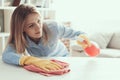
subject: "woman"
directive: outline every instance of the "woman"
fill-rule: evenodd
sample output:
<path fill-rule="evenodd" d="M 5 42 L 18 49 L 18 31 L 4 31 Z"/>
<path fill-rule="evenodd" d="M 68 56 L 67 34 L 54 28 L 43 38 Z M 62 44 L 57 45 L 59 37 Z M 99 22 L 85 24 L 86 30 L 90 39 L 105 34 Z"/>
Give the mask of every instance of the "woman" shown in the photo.
<path fill-rule="evenodd" d="M 49 60 L 37 58 L 38 57 L 48 57 L 59 56 L 61 57 L 70 55 L 66 48 L 64 44 L 58 39 L 61 38 L 67 38 L 72 39 L 84 33 L 79 31 L 75 31 L 69 28 L 67 28 L 62 25 L 61 25 L 54 21 L 50 21 L 44 22 L 42 21 L 42 17 L 35 7 L 30 5 L 22 4 L 23 5 L 19 5 L 14 11 L 11 18 L 10 37 L 9 35 L 8 43 L 5 50 L 4 51 L 2 56 L 2 60 L 6 63 L 17 65 L 21 65 L 22 66 L 31 64 L 48 71 L 51 70 L 56 70 L 62 68 L 59 64 L 52 62 Z M 89 42 L 86 38 L 86 40 L 88 43 L 89 46 Z"/>

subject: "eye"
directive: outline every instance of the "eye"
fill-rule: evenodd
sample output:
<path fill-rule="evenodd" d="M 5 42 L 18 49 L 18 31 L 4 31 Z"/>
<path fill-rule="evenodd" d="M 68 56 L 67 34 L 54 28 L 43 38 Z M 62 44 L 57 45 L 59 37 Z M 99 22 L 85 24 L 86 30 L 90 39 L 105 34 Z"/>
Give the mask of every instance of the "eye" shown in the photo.
<path fill-rule="evenodd" d="M 39 23 L 40 23 L 40 20 L 36 21 Z"/>
<path fill-rule="evenodd" d="M 35 25 L 32 24 L 27 27 L 30 28 L 31 28 Z"/>

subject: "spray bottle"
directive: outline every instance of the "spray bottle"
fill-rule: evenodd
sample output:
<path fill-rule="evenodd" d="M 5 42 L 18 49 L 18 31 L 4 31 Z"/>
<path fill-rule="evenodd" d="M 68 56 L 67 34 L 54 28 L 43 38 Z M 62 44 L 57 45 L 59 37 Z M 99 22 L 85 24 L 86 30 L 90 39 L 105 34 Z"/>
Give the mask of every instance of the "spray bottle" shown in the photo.
<path fill-rule="evenodd" d="M 81 43 L 85 44 L 82 46 L 87 45 L 87 46 L 86 46 L 83 48 L 85 53 L 89 56 L 92 57 L 94 57 L 100 54 L 100 49 L 95 42 L 90 42 L 90 46 L 89 47 L 86 40 L 85 39 L 81 37 L 77 37 L 77 40 L 76 38 L 78 45 L 80 45 L 81 47 Z"/>

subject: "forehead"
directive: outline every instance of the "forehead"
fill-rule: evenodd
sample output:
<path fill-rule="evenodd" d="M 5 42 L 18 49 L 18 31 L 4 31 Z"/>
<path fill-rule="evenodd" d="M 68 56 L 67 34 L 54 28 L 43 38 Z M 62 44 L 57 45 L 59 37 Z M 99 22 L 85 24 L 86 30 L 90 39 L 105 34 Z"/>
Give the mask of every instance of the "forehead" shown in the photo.
<path fill-rule="evenodd" d="M 33 13 L 29 14 L 26 18 L 25 21 L 27 23 L 35 21 L 42 18 L 41 17 L 38 13 Z"/>

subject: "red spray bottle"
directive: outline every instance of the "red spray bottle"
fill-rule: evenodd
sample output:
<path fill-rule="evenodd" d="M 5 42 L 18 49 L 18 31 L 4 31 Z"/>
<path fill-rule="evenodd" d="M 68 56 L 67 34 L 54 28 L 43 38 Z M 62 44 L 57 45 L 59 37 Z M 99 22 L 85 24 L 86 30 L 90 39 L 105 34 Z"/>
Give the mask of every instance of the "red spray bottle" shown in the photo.
<path fill-rule="evenodd" d="M 83 48 L 86 54 L 91 57 L 94 57 L 100 54 L 100 48 L 97 46 L 98 45 L 94 43 L 96 42 L 89 42 L 92 44 L 89 46 L 85 46 L 87 47 Z M 77 42 L 80 46 L 81 44 L 80 45 L 81 42 L 86 45 L 87 44 L 86 40 L 82 38 L 78 38 L 77 41 Z"/>

